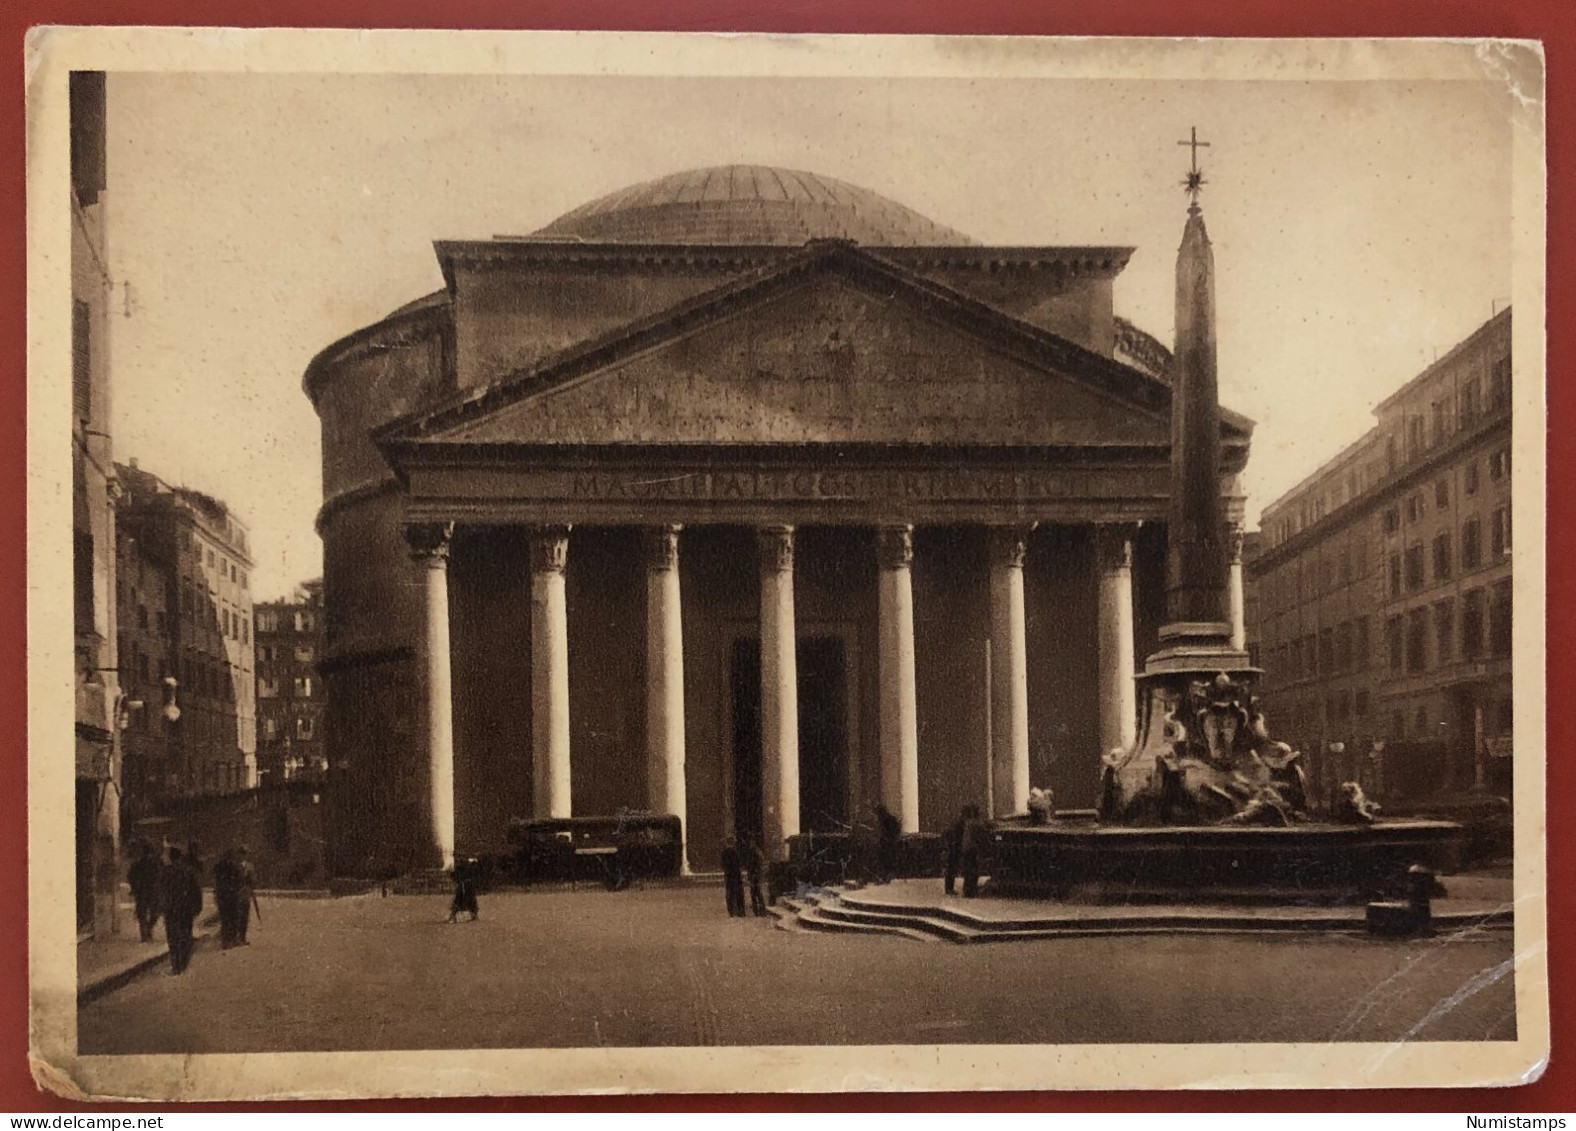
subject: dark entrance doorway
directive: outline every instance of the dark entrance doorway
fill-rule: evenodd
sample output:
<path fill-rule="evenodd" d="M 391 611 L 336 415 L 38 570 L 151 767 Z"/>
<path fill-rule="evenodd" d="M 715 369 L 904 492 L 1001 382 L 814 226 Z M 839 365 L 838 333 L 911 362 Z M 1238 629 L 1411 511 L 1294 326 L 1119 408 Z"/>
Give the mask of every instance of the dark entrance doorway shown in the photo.
<path fill-rule="evenodd" d="M 797 640 L 800 796 L 800 828 L 811 833 L 844 830 L 848 824 L 848 742 L 847 657 L 844 639 L 836 636 L 815 636 Z M 761 760 L 762 742 L 760 643 L 758 638 L 744 638 L 734 641 L 731 668 L 734 832 L 743 843 L 761 836 L 763 831 Z"/>

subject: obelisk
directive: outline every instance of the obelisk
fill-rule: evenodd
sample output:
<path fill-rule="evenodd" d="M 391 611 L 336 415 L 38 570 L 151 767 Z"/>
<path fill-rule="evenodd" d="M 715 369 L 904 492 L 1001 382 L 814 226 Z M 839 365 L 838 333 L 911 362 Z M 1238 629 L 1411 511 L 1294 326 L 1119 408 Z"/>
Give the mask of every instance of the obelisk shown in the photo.
<path fill-rule="evenodd" d="M 1159 649 L 1147 658 L 1138 693 L 1143 707 L 1139 738 L 1133 749 L 1107 761 L 1110 769 L 1101 809 L 1108 818 L 1134 809 L 1136 800 L 1158 788 L 1156 761 L 1173 750 L 1166 718 L 1185 708 L 1195 684 L 1211 682 L 1223 673 L 1235 683 L 1253 678 L 1247 653 L 1233 647 L 1227 608 L 1228 565 L 1220 477 L 1220 417 L 1217 376 L 1213 254 L 1198 199 L 1204 180 L 1197 166 L 1197 148 L 1209 144 L 1197 141 L 1196 130 L 1190 143 L 1195 157 L 1185 182 L 1191 200 L 1176 263 L 1176 315 L 1171 408 L 1171 488 L 1168 508 L 1166 588 L 1166 621 L 1159 631 Z"/>

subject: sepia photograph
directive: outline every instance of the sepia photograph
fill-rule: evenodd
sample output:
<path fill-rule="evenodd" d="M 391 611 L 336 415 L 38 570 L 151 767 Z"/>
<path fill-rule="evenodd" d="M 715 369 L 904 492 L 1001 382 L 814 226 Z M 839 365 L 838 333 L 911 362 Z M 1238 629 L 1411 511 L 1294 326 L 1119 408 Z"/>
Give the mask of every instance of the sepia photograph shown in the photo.
<path fill-rule="evenodd" d="M 1534 42 L 1055 40 L 46 28 L 29 42 L 29 612 L 34 1076 L 63 1095 L 176 1099 L 625 1091 L 1477 1085 L 1536 1078 L 1548 1054 L 1543 875 L 1544 187 L 1543 52 Z"/>

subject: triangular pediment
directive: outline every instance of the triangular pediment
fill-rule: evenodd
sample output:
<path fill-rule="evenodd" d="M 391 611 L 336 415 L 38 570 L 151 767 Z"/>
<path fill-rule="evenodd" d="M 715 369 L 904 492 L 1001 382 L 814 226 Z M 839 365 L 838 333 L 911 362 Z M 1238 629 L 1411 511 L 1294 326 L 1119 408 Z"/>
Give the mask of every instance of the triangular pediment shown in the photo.
<path fill-rule="evenodd" d="M 653 322 L 400 427 L 388 439 L 483 445 L 949 444 L 1031 446 L 1150 446 L 1168 443 L 1169 388 L 1140 373 L 922 281 L 906 279 L 853 249 L 840 249 L 786 272 Z"/>

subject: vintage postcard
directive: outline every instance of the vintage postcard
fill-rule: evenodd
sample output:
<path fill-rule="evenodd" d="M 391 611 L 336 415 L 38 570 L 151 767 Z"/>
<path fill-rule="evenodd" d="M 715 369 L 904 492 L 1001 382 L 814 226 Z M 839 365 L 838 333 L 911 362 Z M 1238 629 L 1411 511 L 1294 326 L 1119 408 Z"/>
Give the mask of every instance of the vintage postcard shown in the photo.
<path fill-rule="evenodd" d="M 1535 42 L 1209 41 L 43 28 L 28 43 L 31 1048 L 38 1081 L 73 1097 L 188 1100 L 602 1092 L 1484 1085 L 1536 1079 L 1549 1054 L 1544 895 L 1544 64 Z"/>

